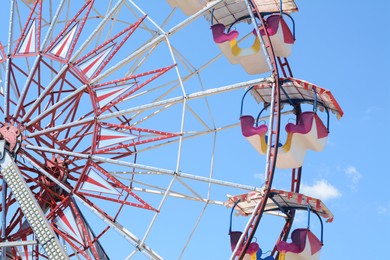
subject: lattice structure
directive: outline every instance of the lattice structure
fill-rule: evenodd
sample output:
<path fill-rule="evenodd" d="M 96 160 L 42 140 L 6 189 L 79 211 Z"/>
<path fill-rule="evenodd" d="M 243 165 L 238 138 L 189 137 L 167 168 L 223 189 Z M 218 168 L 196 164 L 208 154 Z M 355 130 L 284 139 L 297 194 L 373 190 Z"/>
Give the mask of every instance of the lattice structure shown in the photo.
<path fill-rule="evenodd" d="M 286 17 L 298 11 L 294 1 L 214 0 L 159 1 L 152 4 L 139 0 L 92 0 L 80 1 L 12 0 L 3 4 L 10 12 L 0 20 L 9 33 L 0 34 L 1 107 L 0 140 L 4 145 L 2 152 L 1 259 L 129 259 L 141 255 L 147 259 L 184 258 L 191 253 L 201 260 L 210 257 L 211 247 L 217 239 L 211 235 L 206 238 L 197 236 L 202 221 L 215 224 L 214 214 L 204 214 L 211 207 L 218 208 L 219 214 L 226 214 L 225 193 L 246 194 L 253 192 L 260 198 L 252 198 L 250 210 L 241 204 L 243 213 L 252 215 L 233 252 L 232 259 L 242 259 L 250 245 L 264 212 L 269 210 L 270 204 L 277 197 L 286 197 L 280 192 L 276 195 L 272 185 L 277 161 L 281 119 L 285 102 L 294 101 L 294 112 L 297 117 L 301 114 L 301 103 L 318 103 L 318 108 L 331 111 L 341 118 L 343 112 L 330 92 L 306 81 L 294 78 L 286 56 L 293 55 L 294 36 Z M 218 152 L 230 150 L 232 138 L 240 138 L 237 117 L 228 111 L 249 87 L 253 97 L 267 108 L 267 140 L 264 147 L 266 180 L 263 186 L 250 180 L 241 185 L 241 178 L 226 171 L 225 156 L 222 163 L 217 162 Z M 295 209 L 286 208 L 286 222 L 278 240 L 286 240 L 293 222 Z M 291 194 L 299 192 L 302 168 L 291 169 Z M 231 27 L 246 21 L 252 28 L 246 33 L 231 32 Z M 247 49 L 240 46 L 246 34 L 253 38 L 253 45 Z M 213 35 L 206 23 L 217 25 L 219 32 Z M 168 243 L 161 243 L 162 234 L 166 234 Z M 259 56 L 263 65 L 262 70 L 258 68 Z M 242 151 L 234 151 L 238 159 Z M 192 24 L 204 29 L 194 30 Z M 178 231 L 177 223 L 183 224 Z M 223 232 L 209 232 L 217 235 Z"/>

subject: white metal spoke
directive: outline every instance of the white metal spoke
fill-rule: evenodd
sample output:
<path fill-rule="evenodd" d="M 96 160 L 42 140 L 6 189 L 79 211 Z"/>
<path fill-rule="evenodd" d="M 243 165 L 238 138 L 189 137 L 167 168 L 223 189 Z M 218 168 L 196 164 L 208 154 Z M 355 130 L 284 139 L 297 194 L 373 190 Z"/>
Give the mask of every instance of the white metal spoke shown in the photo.
<path fill-rule="evenodd" d="M 184 101 L 184 99 L 190 100 L 202 98 L 227 92 L 249 87 L 260 83 L 265 80 L 261 78 L 262 79 L 253 80 L 241 83 L 236 84 L 213 89 L 211 89 L 190 94 L 184 98 L 180 96 L 173 98 L 152 103 L 128 109 L 101 115 L 98 118 L 99 121 L 103 121 L 111 118 L 115 118 L 121 116 L 158 107 L 170 105 L 180 103 Z M 92 122 L 96 119 L 91 117 L 77 121 L 45 129 L 46 130 L 37 131 L 29 135 L 30 138 L 36 136 L 52 132 L 59 130 L 64 129 L 83 124 Z"/>
<path fill-rule="evenodd" d="M 119 160 L 105 158 L 100 156 L 84 154 L 48 148 L 26 145 L 26 149 L 49 152 L 56 154 L 69 155 L 78 158 L 87 159 L 89 158 L 97 162 L 105 162 L 111 164 L 125 166 L 131 168 L 141 169 L 150 172 L 157 174 L 178 175 L 179 177 L 188 179 L 195 180 L 207 183 L 229 186 L 232 187 L 247 190 L 258 190 L 258 188 L 239 184 L 225 181 L 217 180 L 209 178 L 191 174 L 180 172 L 179 173 L 172 170 L 143 165 Z"/>
<path fill-rule="evenodd" d="M 148 104 L 134 108 L 129 109 L 111 113 L 106 115 L 102 115 L 98 117 L 99 120 L 103 120 L 124 115 L 133 113 L 139 111 L 152 108 L 157 107 L 164 105 L 173 104 L 184 101 L 184 99 L 190 100 L 195 99 L 202 98 L 226 92 L 240 89 L 252 86 L 260 83 L 264 81 L 264 79 L 256 79 L 258 80 L 253 80 L 241 83 L 236 84 L 208 90 L 202 91 L 187 95 L 185 98 L 181 97 L 178 97 L 160 101 L 154 103 Z"/>

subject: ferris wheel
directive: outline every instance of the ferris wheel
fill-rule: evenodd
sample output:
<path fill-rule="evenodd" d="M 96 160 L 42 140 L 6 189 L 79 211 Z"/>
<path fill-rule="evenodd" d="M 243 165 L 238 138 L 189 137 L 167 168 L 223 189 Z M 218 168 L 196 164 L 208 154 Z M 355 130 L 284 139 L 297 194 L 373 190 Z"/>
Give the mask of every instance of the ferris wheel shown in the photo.
<path fill-rule="evenodd" d="M 277 50 L 267 26 L 279 11 L 287 16 L 297 10 L 294 1 L 222 1 L 173 1 L 92 0 L 80 1 L 12 0 L 9 4 L 9 17 L 1 17 L 2 24 L 8 24 L 8 33 L 3 33 L 0 40 L 1 96 L 0 159 L 2 183 L 1 222 L 1 259 L 136 259 L 191 258 L 187 254 L 200 254 L 192 258 L 202 259 L 213 247 L 218 231 L 209 232 L 206 238 L 200 234 L 219 221 L 218 211 L 227 215 L 225 206 L 238 209 L 244 215 L 251 215 L 247 228 L 237 239 L 232 258 L 244 258 L 263 213 L 277 210 L 286 193 L 271 189 L 276 167 L 293 168 L 292 192 L 298 193 L 303 158 L 295 158 L 297 164 L 283 166 L 282 152 L 278 151 L 281 105 L 286 100 L 294 101 L 295 116 L 301 117 L 300 104 L 315 101 L 315 106 L 342 117 L 342 111 L 330 92 L 305 81 L 294 79 L 287 61 L 288 49 Z M 252 145 L 265 155 L 266 183 L 240 182 L 241 178 L 229 176 L 226 169 L 235 170 L 226 158 L 217 158 L 222 149 L 231 149 L 235 129 L 240 129 L 236 109 L 231 109 L 231 102 L 238 102 L 250 92 L 255 100 L 269 107 L 270 115 L 259 115 L 257 119 L 269 119 L 267 134 L 256 132 L 260 127 L 241 119 L 242 131 Z M 255 42 L 248 50 L 239 47 L 240 41 L 230 27 L 243 21 L 250 21 Z M 324 218 L 333 218 L 326 206 L 313 199 L 307 207 Z M 288 219 L 279 240 L 286 240 L 292 223 L 295 208 L 290 208 L 284 217 Z M 238 66 L 236 75 L 224 75 L 220 70 L 222 66 Z M 253 138 L 267 138 L 265 147 L 258 147 Z M 204 31 L 196 31 L 191 27 L 195 22 L 204 23 Z M 290 162 L 293 155 L 306 153 L 306 149 L 285 155 Z M 320 119 L 313 113 L 308 120 L 315 123 Z M 265 23 L 263 12 L 273 17 Z M 204 50 L 213 45 L 215 55 Z M 290 97 L 297 92 L 301 99 Z M 314 142 L 310 148 L 319 149 Z M 271 206 L 269 197 L 274 198 Z"/>

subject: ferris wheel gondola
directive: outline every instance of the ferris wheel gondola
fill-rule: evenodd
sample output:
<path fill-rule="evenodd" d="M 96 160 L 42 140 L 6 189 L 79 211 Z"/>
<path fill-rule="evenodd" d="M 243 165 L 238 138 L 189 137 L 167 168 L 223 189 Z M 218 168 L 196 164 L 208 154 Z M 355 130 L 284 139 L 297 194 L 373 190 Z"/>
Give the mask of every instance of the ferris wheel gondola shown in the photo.
<path fill-rule="evenodd" d="M 264 213 L 285 218 L 286 220 L 292 217 L 290 214 L 291 210 L 306 211 L 308 216 L 308 225 L 304 228 L 298 228 L 293 231 L 291 235 L 292 242 L 287 242 L 282 240 L 277 242 L 275 247 L 279 254 L 278 260 L 307 259 L 319 259 L 321 249 L 324 243 L 323 234 L 323 219 L 328 223 L 332 222 L 334 218 L 332 213 L 320 199 L 307 196 L 303 194 L 280 190 L 272 190 L 264 210 Z M 237 212 L 237 214 L 245 216 L 252 214 L 255 207 L 259 200 L 263 200 L 264 198 L 261 192 L 249 192 L 251 193 L 242 194 L 228 197 L 228 199 L 225 203 L 226 206 L 231 208 Z M 320 233 L 319 238 L 310 230 L 310 215 L 313 214 L 318 218 L 320 225 Z"/>
<path fill-rule="evenodd" d="M 279 148 L 276 168 L 300 168 L 303 164 L 306 151 L 310 149 L 318 152 L 322 151 L 326 146 L 329 130 L 329 119 L 330 113 L 335 115 L 338 119 L 342 117 L 343 112 L 330 91 L 305 81 L 292 78 L 282 78 L 280 86 L 282 92 L 280 102 L 283 106 L 287 106 L 291 107 L 293 112 L 297 113 L 296 124 L 292 123 L 286 124 L 285 129 L 287 134 L 287 138 L 284 144 L 278 144 Z M 242 133 L 251 144 L 260 154 L 265 155 L 267 148 L 266 136 L 268 128 L 266 124 L 259 124 L 259 120 L 265 110 L 269 107 L 271 100 L 270 93 L 272 84 L 266 80 L 264 82 L 256 86 L 249 88 L 243 97 L 241 105 L 241 113 L 240 117 Z M 250 115 L 243 115 L 244 99 L 249 91 L 257 102 L 263 104 L 263 107 L 255 118 Z M 312 104 L 312 110 L 306 111 L 293 111 L 303 104 Z M 326 119 L 325 124 L 318 115 L 316 111 L 321 111 L 326 112 Z"/>

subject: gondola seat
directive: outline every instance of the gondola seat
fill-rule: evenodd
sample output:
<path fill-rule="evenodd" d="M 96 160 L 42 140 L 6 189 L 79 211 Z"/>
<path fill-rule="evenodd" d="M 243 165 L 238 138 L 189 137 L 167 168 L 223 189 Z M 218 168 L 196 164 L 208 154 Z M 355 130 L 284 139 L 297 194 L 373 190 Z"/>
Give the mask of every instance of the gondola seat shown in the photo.
<path fill-rule="evenodd" d="M 279 242 L 276 247 L 279 252 L 279 256 L 278 260 L 316 260 L 320 259 L 320 255 L 322 244 L 320 240 L 308 229 L 300 228 L 301 229 L 296 229 L 292 232 L 291 237 L 292 242 L 291 243 L 283 241 Z"/>
<path fill-rule="evenodd" d="M 290 29 L 285 21 L 282 16 L 278 14 L 279 15 L 271 15 L 266 19 L 267 29 L 273 48 L 275 55 L 281 57 L 286 57 L 290 56 L 294 42 L 294 37 Z M 264 35 L 264 31 L 261 31 L 261 34 Z"/>

